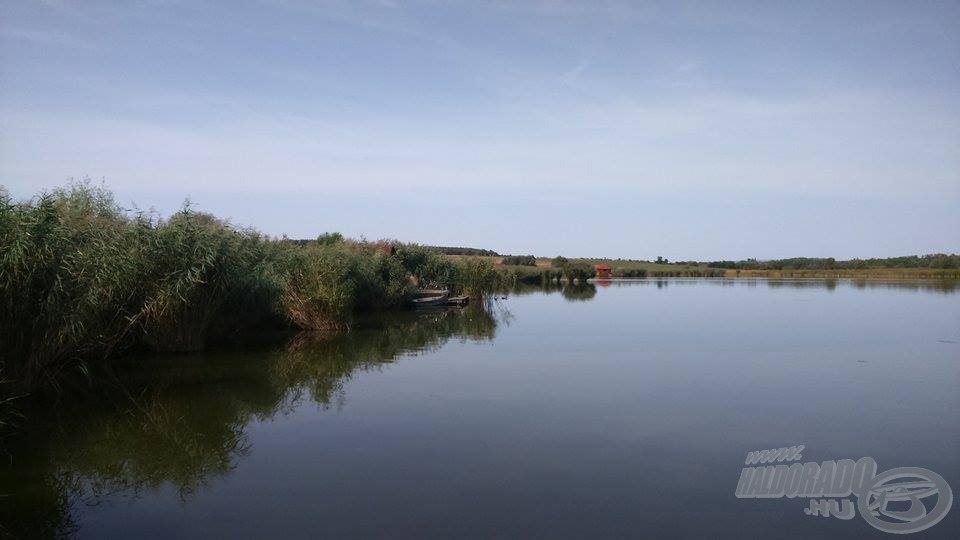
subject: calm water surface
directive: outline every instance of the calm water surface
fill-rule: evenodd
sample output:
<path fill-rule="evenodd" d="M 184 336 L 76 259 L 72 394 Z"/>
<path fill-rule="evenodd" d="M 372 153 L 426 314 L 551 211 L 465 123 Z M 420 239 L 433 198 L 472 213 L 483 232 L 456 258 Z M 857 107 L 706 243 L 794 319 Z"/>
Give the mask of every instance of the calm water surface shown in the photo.
<path fill-rule="evenodd" d="M 557 291 L 510 295 L 482 309 L 404 315 L 370 322 L 346 336 L 322 342 L 302 338 L 203 355 L 148 359 L 146 369 L 124 371 L 123 389 L 66 405 L 27 435 L 10 443 L 9 460 L 0 477 L 0 522 L 7 533 L 36 537 L 62 531 L 88 538 L 219 537 L 549 537 L 818 538 L 884 537 L 859 515 L 850 521 L 805 515 L 808 499 L 737 499 L 734 494 L 746 454 L 752 450 L 804 444 L 803 461 L 875 458 L 879 471 L 915 465 L 940 473 L 953 487 L 954 506 L 944 520 L 916 538 L 957 538 L 960 524 L 960 295 L 949 285 L 803 281 L 641 280 Z"/>

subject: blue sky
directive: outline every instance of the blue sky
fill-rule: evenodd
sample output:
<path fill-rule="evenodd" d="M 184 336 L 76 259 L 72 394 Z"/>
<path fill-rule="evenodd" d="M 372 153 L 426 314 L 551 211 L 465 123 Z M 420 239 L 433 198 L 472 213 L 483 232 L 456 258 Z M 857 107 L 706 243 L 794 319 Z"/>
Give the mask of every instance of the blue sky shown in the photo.
<path fill-rule="evenodd" d="M 333 229 L 354 236 L 482 247 L 506 253 L 684 259 L 805 256 L 864 257 L 960 250 L 960 2 L 500 2 L 148 1 L 0 1 L 0 183 L 17 197 L 27 197 L 76 177 L 103 178 L 121 202 L 171 212 L 188 196 L 201 208 L 271 234 L 305 238 Z"/>

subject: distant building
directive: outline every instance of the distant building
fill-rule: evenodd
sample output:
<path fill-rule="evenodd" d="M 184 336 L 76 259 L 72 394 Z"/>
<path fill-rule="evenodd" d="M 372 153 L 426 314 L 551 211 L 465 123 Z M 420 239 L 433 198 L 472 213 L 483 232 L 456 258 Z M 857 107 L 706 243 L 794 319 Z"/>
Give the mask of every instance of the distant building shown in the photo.
<path fill-rule="evenodd" d="M 386 255 L 391 256 L 396 253 L 396 246 L 392 243 L 386 242 L 382 242 L 377 244 L 377 249 Z"/>
<path fill-rule="evenodd" d="M 604 279 L 612 277 L 612 269 L 609 265 L 603 264 L 597 264 L 595 268 L 597 278 Z"/>

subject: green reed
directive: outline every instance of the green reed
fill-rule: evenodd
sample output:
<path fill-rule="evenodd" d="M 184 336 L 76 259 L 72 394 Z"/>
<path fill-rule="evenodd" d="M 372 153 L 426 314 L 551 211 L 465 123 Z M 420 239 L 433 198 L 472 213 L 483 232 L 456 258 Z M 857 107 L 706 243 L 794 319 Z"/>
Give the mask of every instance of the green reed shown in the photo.
<path fill-rule="evenodd" d="M 166 220 L 147 212 L 121 210 L 108 190 L 84 182 L 18 202 L 0 188 L 0 343 L 0 404 L 8 395 L 82 379 L 92 363 L 105 360 L 132 349 L 191 352 L 255 327 L 285 325 L 310 330 L 345 329 L 356 312 L 401 306 L 417 284 L 436 282 L 460 284 L 466 290 L 476 290 L 489 282 L 486 266 L 469 263 L 455 264 L 438 254 L 415 246 L 404 247 L 393 256 L 374 245 L 337 238 L 301 243 L 271 238 L 185 206 Z"/>

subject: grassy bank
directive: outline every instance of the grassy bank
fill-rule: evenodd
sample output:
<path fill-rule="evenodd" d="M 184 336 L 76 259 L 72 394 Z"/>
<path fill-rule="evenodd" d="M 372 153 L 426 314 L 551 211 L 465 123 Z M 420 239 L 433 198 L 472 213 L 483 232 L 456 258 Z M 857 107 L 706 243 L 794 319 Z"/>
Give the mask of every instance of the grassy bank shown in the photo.
<path fill-rule="evenodd" d="M 324 235 L 319 241 L 296 242 L 268 237 L 252 229 L 241 228 L 187 206 L 168 218 L 120 209 L 106 189 L 82 183 L 17 203 L 0 189 L 0 343 L 0 403 L 22 393 L 80 380 L 94 362 L 103 362 L 131 350 L 193 351 L 252 329 L 287 326 L 307 330 L 345 329 L 357 313 L 402 307 L 418 286 L 444 285 L 475 295 L 498 285 L 501 276 L 488 260 L 469 258 L 453 261 L 417 245 L 397 245 L 385 250 L 382 244 L 348 240 L 336 235 Z"/>

